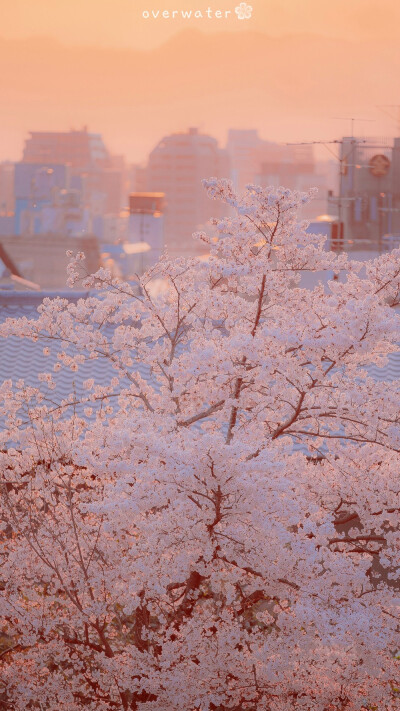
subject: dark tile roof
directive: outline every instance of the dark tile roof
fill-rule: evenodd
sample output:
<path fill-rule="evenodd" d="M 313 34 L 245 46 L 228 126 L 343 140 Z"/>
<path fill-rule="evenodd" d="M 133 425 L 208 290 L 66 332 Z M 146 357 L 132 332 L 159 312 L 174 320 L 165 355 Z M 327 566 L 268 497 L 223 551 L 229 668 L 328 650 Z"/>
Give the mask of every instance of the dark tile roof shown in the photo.
<path fill-rule="evenodd" d="M 29 386 L 42 387 L 38 377 L 40 372 L 53 372 L 53 367 L 57 360 L 57 352 L 59 348 L 50 345 L 50 356 L 43 356 L 43 348 L 49 344 L 42 342 L 33 342 L 28 339 L 13 337 L 0 338 L 0 383 L 10 378 L 14 383 L 22 378 Z M 82 384 L 91 377 L 99 384 L 109 385 L 116 372 L 108 358 L 87 359 L 76 373 L 63 366 L 59 372 L 53 374 L 53 378 L 56 383 L 56 391 L 48 390 L 49 396 L 59 402 L 74 393 L 78 397 L 88 394 Z M 74 303 L 88 296 L 89 292 L 66 291 L 62 292 L 19 292 L 10 290 L 0 291 L 0 324 L 10 317 L 15 318 L 26 317 L 30 319 L 37 317 L 37 309 L 45 297 L 63 297 Z M 377 381 L 389 381 L 400 378 L 400 351 L 390 355 L 388 365 L 381 369 L 374 365 L 368 368 L 369 374 Z M 157 390 L 158 386 L 147 365 L 138 363 L 136 367 L 137 371 Z M 79 414 L 83 414 L 84 406 L 92 407 L 95 414 L 96 404 L 88 403 L 76 409 Z M 303 449 L 303 445 L 295 445 L 295 449 Z M 112 336 L 112 326 L 108 326 L 109 332 Z"/>
<path fill-rule="evenodd" d="M 108 358 L 87 359 L 76 372 L 63 365 L 58 372 L 53 372 L 53 367 L 57 361 L 57 353 L 61 350 L 59 344 L 53 345 L 49 342 L 42 341 L 34 342 L 27 338 L 19 338 L 15 336 L 10 336 L 6 338 L 0 336 L 0 383 L 10 378 L 14 383 L 20 379 L 24 380 L 27 385 L 43 389 L 43 385 L 38 378 L 39 374 L 45 372 L 52 373 L 56 386 L 55 390 L 44 389 L 51 399 L 59 402 L 74 394 L 79 398 L 89 394 L 82 384 L 87 380 L 93 378 L 95 382 L 104 385 L 109 385 L 116 372 Z M 88 297 L 88 292 L 24 292 L 0 291 L 0 324 L 8 318 L 18 318 L 25 317 L 32 320 L 38 316 L 37 309 L 45 297 L 53 297 L 57 296 L 67 299 L 71 302 L 76 302 L 81 298 Z M 138 364 L 136 370 L 156 387 L 156 383 L 152 381 L 149 369 L 147 365 Z M 95 410 L 99 405 L 90 402 L 76 409 L 79 414 L 83 414 L 84 407 L 91 407 Z M 51 351 L 47 357 L 43 354 L 43 347 L 48 347 Z M 66 351 L 70 355 L 74 355 L 71 347 Z M 111 337 L 112 328 L 108 327 Z"/>

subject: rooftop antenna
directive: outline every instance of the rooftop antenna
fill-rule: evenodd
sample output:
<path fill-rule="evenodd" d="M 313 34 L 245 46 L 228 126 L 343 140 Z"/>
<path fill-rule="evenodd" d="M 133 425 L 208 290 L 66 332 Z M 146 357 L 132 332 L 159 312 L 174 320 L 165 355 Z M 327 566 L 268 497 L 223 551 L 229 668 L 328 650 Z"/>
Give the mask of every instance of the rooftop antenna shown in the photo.
<path fill-rule="evenodd" d="M 350 121 L 351 123 L 351 138 L 355 137 L 354 136 L 354 125 L 355 121 L 366 122 L 372 122 L 376 120 L 374 119 L 367 118 L 353 117 L 333 117 L 334 120 L 341 120 Z"/>
<path fill-rule="evenodd" d="M 339 196 L 337 201 L 338 207 L 338 214 L 339 230 L 341 230 L 342 218 L 342 203 L 345 198 L 342 197 L 342 177 L 344 174 L 345 169 L 348 165 L 348 159 L 353 152 L 356 144 L 364 143 L 368 142 L 364 139 L 357 139 L 352 136 L 350 142 L 350 150 L 343 155 L 343 145 L 349 143 L 348 141 L 340 140 L 322 141 L 324 140 L 307 142 L 289 143 L 285 145 L 322 145 L 332 154 L 339 165 Z M 339 156 L 331 146 L 336 145 L 341 146 L 341 150 Z M 350 119 L 352 122 L 360 119 Z M 346 198 L 351 199 L 355 198 Z"/>

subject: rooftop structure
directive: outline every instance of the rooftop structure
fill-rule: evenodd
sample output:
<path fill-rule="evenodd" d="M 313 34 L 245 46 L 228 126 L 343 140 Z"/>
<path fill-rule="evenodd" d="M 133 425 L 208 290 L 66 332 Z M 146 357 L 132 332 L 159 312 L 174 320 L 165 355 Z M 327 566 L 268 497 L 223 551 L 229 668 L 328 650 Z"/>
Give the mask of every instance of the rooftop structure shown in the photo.
<path fill-rule="evenodd" d="M 339 215 L 344 227 L 344 244 L 346 249 L 355 250 L 363 249 L 381 252 L 400 243 L 400 137 L 393 139 L 363 139 L 355 137 L 344 137 L 341 143 L 339 195 L 331 198 L 330 210 Z"/>
<path fill-rule="evenodd" d="M 143 272 L 156 263 L 160 257 L 164 248 L 164 214 L 165 194 L 161 192 L 145 192 L 141 193 L 132 193 L 129 197 L 129 201 L 128 246 L 132 248 L 139 244 L 147 244 L 150 249 L 141 251 L 141 262 L 139 263 L 140 271 Z M 126 250 L 127 257 L 126 262 L 128 266 L 134 260 L 128 255 L 139 255 L 138 251 L 130 249 Z M 135 263 L 137 265 L 137 256 Z"/>
<path fill-rule="evenodd" d="M 89 133 L 86 127 L 82 130 L 72 130 L 68 132 L 55 132 L 41 131 L 30 132 L 30 137 L 26 140 L 23 155 L 23 162 L 30 163 L 54 163 L 69 164 L 75 169 L 84 170 L 92 168 L 105 166 L 109 159 L 109 155 L 100 134 Z"/>
<path fill-rule="evenodd" d="M 140 213 L 147 214 L 155 214 L 163 212 L 165 200 L 165 193 L 161 192 L 134 192 L 129 195 L 129 208 L 130 214 Z"/>

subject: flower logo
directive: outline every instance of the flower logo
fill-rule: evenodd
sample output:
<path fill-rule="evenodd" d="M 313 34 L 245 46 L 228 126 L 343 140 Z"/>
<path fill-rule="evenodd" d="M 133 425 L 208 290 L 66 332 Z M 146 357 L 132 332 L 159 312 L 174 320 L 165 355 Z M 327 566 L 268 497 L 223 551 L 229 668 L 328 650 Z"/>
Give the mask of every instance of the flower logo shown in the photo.
<path fill-rule="evenodd" d="M 239 21 L 240 20 L 249 19 L 252 15 L 253 7 L 245 2 L 241 2 L 240 5 L 235 8 L 235 11 L 238 16 Z"/>

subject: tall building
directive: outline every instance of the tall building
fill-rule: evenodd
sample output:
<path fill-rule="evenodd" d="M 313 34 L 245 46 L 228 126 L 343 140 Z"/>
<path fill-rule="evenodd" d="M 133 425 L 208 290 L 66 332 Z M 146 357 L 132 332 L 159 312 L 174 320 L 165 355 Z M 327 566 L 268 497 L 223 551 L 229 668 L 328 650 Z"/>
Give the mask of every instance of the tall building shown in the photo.
<path fill-rule="evenodd" d="M 259 136 L 257 130 L 253 129 L 242 130 L 238 129 L 230 129 L 228 133 L 227 150 L 230 157 L 231 169 L 231 176 L 235 189 L 240 192 L 244 191 L 246 185 L 254 182 L 256 174 L 260 172 L 259 150 L 264 142 Z"/>
<path fill-rule="evenodd" d="M 163 138 L 150 154 L 147 171 L 147 187 L 150 192 L 165 192 L 165 241 L 171 256 L 178 254 L 193 254 L 198 252 L 199 248 L 191 238 L 192 233 L 204 227 L 211 217 L 218 217 L 223 214 L 221 204 L 210 200 L 201 183 L 202 179 L 212 177 L 229 177 L 229 160 L 227 152 L 219 148 L 217 141 L 210 136 L 199 133 L 198 128 L 190 128 L 186 133 L 176 133 Z"/>
<path fill-rule="evenodd" d="M 23 163 L 49 163 L 68 164 L 72 166 L 74 173 L 93 169 L 94 167 L 101 168 L 107 167 L 109 155 L 100 134 L 93 134 L 88 132 L 87 127 L 82 130 L 72 130 L 68 132 L 50 132 L 46 131 L 30 132 L 29 138 L 26 140 L 23 155 Z"/>
<path fill-rule="evenodd" d="M 23 154 L 23 163 L 40 165 L 53 164 L 67 164 L 71 175 L 70 188 L 81 190 L 83 202 L 93 215 L 117 214 L 123 206 L 122 201 L 125 167 L 123 156 L 112 156 L 107 149 L 100 134 L 90 133 L 86 127 L 81 130 L 73 130 L 66 132 L 51 132 L 45 131 L 31 132 L 25 143 Z"/>
<path fill-rule="evenodd" d="M 138 164 L 132 164 L 127 167 L 126 174 L 126 193 L 128 194 L 136 192 L 146 192 L 147 180 L 147 171 L 146 166 Z"/>

